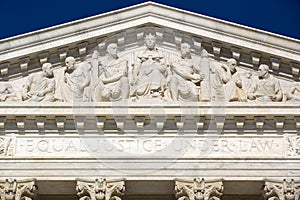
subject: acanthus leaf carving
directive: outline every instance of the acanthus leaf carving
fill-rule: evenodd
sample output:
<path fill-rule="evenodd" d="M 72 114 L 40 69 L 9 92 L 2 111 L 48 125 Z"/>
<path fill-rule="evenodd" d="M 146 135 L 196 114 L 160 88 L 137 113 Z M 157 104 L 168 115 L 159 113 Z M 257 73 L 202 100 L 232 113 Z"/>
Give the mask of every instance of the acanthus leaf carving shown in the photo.
<path fill-rule="evenodd" d="M 196 178 L 192 181 L 193 180 L 181 180 L 179 179 L 175 180 L 175 187 L 174 191 L 176 200 L 220 200 L 223 194 L 224 187 L 223 186 L 223 179 L 204 180 L 204 178 Z"/>
<path fill-rule="evenodd" d="M 124 194 L 125 190 L 125 181 L 124 179 L 118 180 L 106 180 L 105 178 L 101 178 L 93 180 L 81 179 L 77 178 L 76 181 L 76 189 L 79 200 L 121 200 Z"/>
<path fill-rule="evenodd" d="M 0 136 L 0 157 L 3 156 L 7 157 L 8 156 L 12 156 L 14 155 L 15 141 L 15 136 L 13 135 L 6 135 L 4 136 Z"/>
<path fill-rule="evenodd" d="M 287 147 L 286 152 L 287 156 L 300 156 L 300 136 L 288 135 L 285 136 L 286 140 L 286 149 Z"/>
<path fill-rule="evenodd" d="M 299 200 L 300 196 L 300 182 L 293 179 L 274 180 L 270 179 L 265 179 L 265 183 L 262 190 L 261 195 L 262 199 L 265 200 Z"/>
<path fill-rule="evenodd" d="M 28 179 L 18 180 L 11 178 L 7 178 L 4 182 L 0 182 L 0 184 L 1 200 L 35 200 L 37 196 L 37 192 L 36 179 Z"/>

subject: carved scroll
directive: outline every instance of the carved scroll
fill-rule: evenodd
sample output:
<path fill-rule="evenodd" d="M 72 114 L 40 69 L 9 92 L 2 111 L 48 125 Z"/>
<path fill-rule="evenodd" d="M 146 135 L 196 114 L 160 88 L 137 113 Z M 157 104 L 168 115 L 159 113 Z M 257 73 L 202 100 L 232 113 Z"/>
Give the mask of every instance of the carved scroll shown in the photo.
<path fill-rule="evenodd" d="M 4 181 L 6 182 L 0 182 L 0 188 L 1 200 L 32 200 L 36 199 L 37 193 L 36 179 L 30 179 L 18 180 L 10 178 L 9 178 Z"/>
<path fill-rule="evenodd" d="M 223 179 L 205 180 L 202 178 L 196 178 L 192 181 L 186 180 L 178 180 L 180 179 L 175 180 L 175 189 L 174 191 L 176 200 L 220 200 L 223 193 L 222 193 L 224 188 L 223 185 Z"/>
<path fill-rule="evenodd" d="M 101 178 L 93 180 L 80 179 L 76 179 L 76 189 L 79 200 L 121 200 L 125 190 L 125 180 L 112 180 L 108 181 L 104 178 Z"/>
<path fill-rule="evenodd" d="M 262 190 L 262 199 L 265 200 L 299 200 L 300 194 L 300 182 L 293 179 L 289 179 L 277 180 L 265 179 L 265 183 Z"/>
<path fill-rule="evenodd" d="M 287 147 L 286 151 L 288 156 L 300 156 L 300 136 L 286 136 L 286 147 Z"/>
<path fill-rule="evenodd" d="M 13 156 L 14 152 L 13 150 L 14 146 L 14 142 L 15 140 L 13 136 L 9 135 L 5 136 L 0 136 L 0 157 L 3 156 Z"/>

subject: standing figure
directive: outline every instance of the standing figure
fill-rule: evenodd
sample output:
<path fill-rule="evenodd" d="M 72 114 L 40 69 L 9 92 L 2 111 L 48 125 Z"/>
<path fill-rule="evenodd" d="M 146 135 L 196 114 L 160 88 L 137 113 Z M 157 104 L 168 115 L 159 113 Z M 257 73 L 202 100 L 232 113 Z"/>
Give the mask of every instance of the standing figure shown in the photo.
<path fill-rule="evenodd" d="M 246 93 L 246 98 L 248 93 L 249 93 L 249 88 L 250 90 L 253 80 L 254 73 L 253 75 L 252 71 L 246 71 L 248 72 L 244 72 L 243 80 L 242 82 L 243 86 L 242 87 L 245 93 Z"/>
<path fill-rule="evenodd" d="M 237 61 L 234 59 L 232 58 L 227 61 L 227 65 L 229 68 L 231 75 L 230 79 L 225 85 L 225 101 L 229 102 L 234 101 L 236 101 L 245 102 L 247 99 L 246 95 L 243 89 L 242 88 L 242 82 L 239 74 L 236 69 Z"/>
<path fill-rule="evenodd" d="M 211 101 L 216 102 L 225 102 L 226 100 L 225 95 L 225 91 L 224 84 L 225 84 L 230 81 L 231 77 L 231 73 L 229 67 L 225 64 L 224 64 L 215 63 L 210 65 L 210 83 Z"/>
<path fill-rule="evenodd" d="M 181 46 L 181 57 L 171 62 L 171 71 L 172 73 L 169 84 L 170 94 L 172 99 L 178 101 L 176 100 L 185 101 L 198 101 L 199 99 L 199 90 L 195 84 L 199 82 L 204 78 L 200 76 L 200 75 L 197 64 L 193 58 L 192 59 L 190 45 L 186 43 L 182 43 Z"/>
<path fill-rule="evenodd" d="M 203 79 L 200 83 L 200 101 L 207 102 L 211 101 L 210 83 L 210 58 L 208 58 L 208 53 L 204 48 L 201 52 L 199 64 L 200 71 L 203 75 Z"/>
<path fill-rule="evenodd" d="M 67 102 L 81 102 L 85 100 L 84 97 L 84 89 L 89 85 L 90 81 L 90 76 L 89 69 L 90 71 L 90 66 L 87 62 L 83 62 L 79 64 L 76 64 L 75 58 L 70 56 L 65 59 L 66 67 L 64 74 L 64 80 L 61 84 L 61 95 L 62 101 Z"/>
<path fill-rule="evenodd" d="M 23 101 L 44 102 L 52 102 L 55 100 L 54 95 L 55 83 L 53 77 L 52 63 L 44 63 L 42 66 L 42 71 L 29 75 L 29 76 L 26 82 L 23 86 L 22 91 L 22 99 Z"/>
<path fill-rule="evenodd" d="M 166 88 L 167 79 L 168 73 L 167 67 L 165 65 L 164 56 L 156 47 L 156 37 L 151 34 L 145 36 L 145 43 L 146 49 L 137 56 L 137 60 L 134 66 L 133 71 L 133 77 L 134 81 L 133 86 L 133 95 L 137 96 L 156 97 L 162 97 Z"/>
<path fill-rule="evenodd" d="M 269 68 L 266 64 L 261 64 L 258 69 L 258 76 L 253 79 L 253 82 L 249 90 L 248 99 L 252 101 L 265 101 L 269 102 L 272 101 L 279 102 L 277 101 L 282 101 L 283 95 L 281 87 L 279 81 L 273 77 L 269 74 Z"/>
<path fill-rule="evenodd" d="M 98 71 L 99 78 L 99 82 L 95 89 L 95 101 L 114 101 L 125 100 L 129 98 L 129 91 L 128 68 L 128 61 L 124 59 L 119 58 L 118 53 L 118 49 L 117 44 L 112 43 L 107 46 L 107 54 L 104 58 L 100 60 Z M 93 64 L 96 61 L 92 61 Z M 96 68 L 94 66 L 91 68 Z"/>
<path fill-rule="evenodd" d="M 100 81 L 99 76 L 100 76 L 99 69 L 100 62 L 100 58 L 98 50 L 94 50 L 91 55 L 88 55 L 86 59 L 90 66 L 90 82 L 89 86 L 84 89 L 84 97 L 87 101 L 91 101 L 93 102 L 98 101 L 94 98 L 96 98 L 96 88 Z"/>

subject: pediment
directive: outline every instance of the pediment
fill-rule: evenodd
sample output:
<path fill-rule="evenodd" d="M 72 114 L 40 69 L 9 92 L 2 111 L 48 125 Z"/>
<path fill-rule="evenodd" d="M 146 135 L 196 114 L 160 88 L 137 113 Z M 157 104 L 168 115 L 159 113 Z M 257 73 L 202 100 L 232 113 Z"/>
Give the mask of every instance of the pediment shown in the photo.
<path fill-rule="evenodd" d="M 184 42 L 190 44 L 193 57 L 199 60 L 202 48 L 206 50 L 211 61 L 217 65 L 221 65 L 231 58 L 237 59 L 238 64 L 237 69 L 241 74 L 241 79 L 246 79 L 249 73 L 255 74 L 260 63 L 269 65 L 271 74 L 279 80 L 284 90 L 288 89 L 294 81 L 299 81 L 300 45 L 299 40 L 294 39 L 262 31 L 232 23 L 150 2 L 142 4 L 57 26 L 26 34 L 2 40 L 0 46 L 0 68 L 2 81 L 10 81 L 16 90 L 20 91 L 29 74 L 41 71 L 42 64 L 46 62 L 52 63 L 56 72 L 62 69 L 65 65 L 65 57 L 74 56 L 79 64 L 88 58 L 96 48 L 99 52 L 101 58 L 105 56 L 107 45 L 114 42 L 118 45 L 120 57 L 128 60 L 130 74 L 138 53 L 144 49 L 144 37 L 149 33 L 155 34 L 157 39 L 157 48 L 165 54 L 167 64 L 180 55 L 180 44 Z"/>

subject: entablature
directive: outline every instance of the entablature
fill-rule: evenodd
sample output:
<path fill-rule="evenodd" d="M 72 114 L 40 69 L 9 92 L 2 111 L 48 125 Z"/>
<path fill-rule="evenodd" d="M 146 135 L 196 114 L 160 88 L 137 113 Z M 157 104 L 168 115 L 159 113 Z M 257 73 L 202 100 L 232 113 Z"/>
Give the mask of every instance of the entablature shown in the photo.
<path fill-rule="evenodd" d="M 22 103 L 22 105 L 17 103 L 0 103 L 0 124 L 1 132 L 10 132 L 14 130 L 18 132 L 50 130 L 64 131 L 68 129 L 77 132 L 79 129 L 82 133 L 101 130 L 118 132 L 135 130 L 134 132 L 155 130 L 168 131 L 175 131 L 183 129 L 191 132 L 206 133 L 213 130 L 220 132 L 230 133 L 243 132 L 256 133 L 260 132 L 267 133 L 296 133 L 300 126 L 299 104 L 291 103 L 285 103 L 283 104 L 278 102 L 257 104 L 257 103 L 209 103 L 173 103 L 119 103 L 110 102 L 88 103 L 61 103 Z"/>

